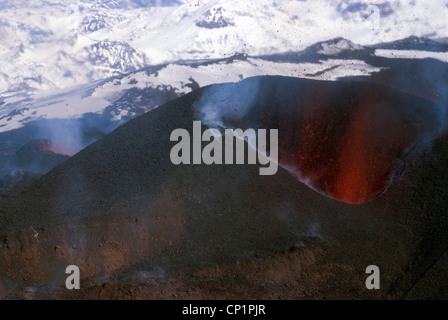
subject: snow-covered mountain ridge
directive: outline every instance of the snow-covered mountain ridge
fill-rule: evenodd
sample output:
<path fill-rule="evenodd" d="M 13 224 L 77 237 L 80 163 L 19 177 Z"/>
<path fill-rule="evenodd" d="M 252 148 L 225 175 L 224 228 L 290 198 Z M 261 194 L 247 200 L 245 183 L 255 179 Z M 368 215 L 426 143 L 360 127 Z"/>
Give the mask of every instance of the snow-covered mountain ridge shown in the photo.
<path fill-rule="evenodd" d="M 411 36 L 439 39 L 448 36 L 447 0 L 423 1 L 390 1 L 378 0 L 373 4 L 364 0 L 315 0 L 311 1 L 283 0 L 272 1 L 184 0 L 159 1 L 131 0 L 122 1 L 88 0 L 39 1 L 29 0 L 14 1 L 2 0 L 0 6 L 0 93 L 61 89 L 84 84 L 140 69 L 141 67 L 177 61 L 181 59 L 216 59 L 243 53 L 254 56 L 286 52 L 298 52 L 315 43 L 342 36 L 353 43 L 364 46 L 393 41 Z"/>

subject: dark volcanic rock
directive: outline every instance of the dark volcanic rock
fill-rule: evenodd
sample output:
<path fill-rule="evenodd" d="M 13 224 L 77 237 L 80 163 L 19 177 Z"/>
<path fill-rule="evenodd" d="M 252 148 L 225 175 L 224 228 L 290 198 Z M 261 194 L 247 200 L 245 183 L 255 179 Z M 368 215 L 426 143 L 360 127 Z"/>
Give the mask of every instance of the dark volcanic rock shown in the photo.
<path fill-rule="evenodd" d="M 193 120 L 201 119 L 197 107 L 208 88 L 198 90 L 162 106 L 127 123 L 91 145 L 44 176 L 19 196 L 0 200 L 0 287 L 5 297 L 25 297 L 25 287 L 37 288 L 33 297 L 99 298 L 193 298 L 380 298 L 427 297 L 446 298 L 447 273 L 437 261 L 446 256 L 447 243 L 448 174 L 445 167 L 448 156 L 448 136 L 434 136 L 432 152 L 425 158 L 424 153 L 432 149 L 421 148 L 403 158 L 400 168 L 403 177 L 397 181 L 380 197 L 361 205 L 346 204 L 316 192 L 281 167 L 274 176 L 260 176 L 258 165 L 172 165 L 169 152 L 175 143 L 170 141 L 170 133 L 177 128 L 191 129 Z M 319 82 L 277 77 L 258 78 L 260 90 L 251 109 L 254 113 L 272 111 L 265 125 L 279 124 L 288 108 L 299 107 L 290 94 L 292 89 L 301 87 L 305 98 L 308 90 L 317 90 L 321 99 L 339 99 L 342 108 L 356 92 L 355 87 L 369 88 L 374 100 L 362 94 L 346 110 L 347 116 L 357 119 L 358 102 L 390 105 L 385 110 L 393 113 L 395 103 L 406 98 L 401 93 L 373 84 Z M 74 292 L 65 291 L 65 267 L 72 264 L 80 266 L 83 288 Z M 381 290 L 365 289 L 366 267 L 373 264 L 381 269 Z M 236 96 L 245 94 L 243 81 L 234 92 Z M 294 131 L 285 124 L 278 129 L 289 131 L 293 140 Z M 139 289 L 138 293 L 127 295 L 130 287 Z M 337 119 L 335 108 L 328 116 Z M 261 119 L 253 116 L 246 119 L 257 122 Z M 341 121 L 341 130 L 351 122 Z M 434 106 L 428 101 L 419 99 L 427 106 Z M 225 83 L 221 88 L 236 87 Z M 338 94 L 325 96 L 334 91 Z"/>

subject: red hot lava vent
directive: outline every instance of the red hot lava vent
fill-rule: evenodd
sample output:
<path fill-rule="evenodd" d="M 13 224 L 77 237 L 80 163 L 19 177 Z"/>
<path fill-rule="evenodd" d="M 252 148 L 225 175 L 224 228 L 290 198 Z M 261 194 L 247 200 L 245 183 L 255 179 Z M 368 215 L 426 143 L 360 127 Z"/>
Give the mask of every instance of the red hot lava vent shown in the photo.
<path fill-rule="evenodd" d="M 305 183 L 314 189 L 337 200 L 353 204 L 360 204 L 373 199 L 383 193 L 392 182 L 394 174 L 405 158 L 415 150 L 428 144 L 443 132 L 445 125 L 445 108 L 419 97 L 409 95 L 378 84 L 361 82 L 329 82 L 287 78 L 287 80 L 275 78 L 267 81 L 258 79 L 256 95 L 244 115 L 230 114 L 219 105 L 222 117 L 213 121 L 223 123 L 227 127 L 278 129 L 279 139 L 279 163 Z M 240 92 L 244 85 L 243 81 L 238 86 Z M 238 90 L 233 90 L 232 95 L 238 94 Z M 254 84 L 246 83 L 248 87 Z"/>

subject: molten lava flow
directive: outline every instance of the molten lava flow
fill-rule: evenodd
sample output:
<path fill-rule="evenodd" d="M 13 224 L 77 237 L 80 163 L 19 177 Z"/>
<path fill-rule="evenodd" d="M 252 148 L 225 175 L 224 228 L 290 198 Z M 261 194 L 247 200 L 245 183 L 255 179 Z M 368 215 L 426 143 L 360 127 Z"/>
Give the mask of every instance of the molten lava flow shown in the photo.
<path fill-rule="evenodd" d="M 38 142 L 37 149 L 41 151 L 50 151 L 58 154 L 71 156 L 76 153 L 70 145 L 68 144 L 63 145 L 59 144 L 54 144 L 50 141 L 45 139 L 46 140 L 38 140 Z"/>
<path fill-rule="evenodd" d="M 303 82 L 295 92 L 281 92 L 286 98 L 277 93 L 273 96 L 262 93 L 258 101 L 254 102 L 249 112 L 240 119 L 225 121 L 225 125 L 229 127 L 279 129 L 279 163 L 312 188 L 337 200 L 353 204 L 365 203 L 383 193 L 391 183 L 394 172 L 410 149 L 420 142 L 419 137 L 435 137 L 437 129 L 432 126 L 437 120 L 437 106 L 426 100 L 403 94 L 381 86 L 357 83 L 355 88 L 346 83 L 331 84 L 320 82 L 319 85 L 310 86 Z"/>
<path fill-rule="evenodd" d="M 279 122 L 279 135 L 284 141 L 280 142 L 281 149 L 279 158 L 281 164 L 285 164 L 287 168 L 294 168 L 296 175 L 307 181 L 310 186 L 319 191 L 341 201 L 354 204 L 363 203 L 372 199 L 382 193 L 390 184 L 390 175 L 396 163 L 403 155 L 418 133 L 406 126 L 406 120 L 394 114 L 395 110 L 392 105 L 385 103 L 377 103 L 378 95 L 365 94 L 361 96 L 354 96 L 347 105 L 332 105 L 324 104 L 318 99 L 312 99 L 303 104 L 299 104 L 299 110 L 298 121 L 288 120 L 286 126 Z"/>
<path fill-rule="evenodd" d="M 339 155 L 337 161 L 338 170 L 335 174 L 332 185 L 328 187 L 332 196 L 343 201 L 351 203 L 361 202 L 370 197 L 372 193 L 376 192 L 377 179 L 381 180 L 385 177 L 377 177 L 375 173 L 375 156 L 370 148 L 369 139 L 369 112 L 356 112 L 348 129 L 341 141 L 342 150 Z"/>

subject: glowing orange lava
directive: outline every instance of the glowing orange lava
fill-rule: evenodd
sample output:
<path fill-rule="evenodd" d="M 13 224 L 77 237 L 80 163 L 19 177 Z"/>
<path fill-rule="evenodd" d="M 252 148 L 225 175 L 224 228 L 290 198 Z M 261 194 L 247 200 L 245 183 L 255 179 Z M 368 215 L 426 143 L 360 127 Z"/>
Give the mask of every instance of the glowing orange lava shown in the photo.
<path fill-rule="evenodd" d="M 41 140 L 37 148 L 41 151 L 51 151 L 51 152 L 63 155 L 71 156 L 76 153 L 72 147 L 68 144 L 60 145 L 62 144 L 55 144 L 48 140 Z"/>
<path fill-rule="evenodd" d="M 390 184 L 390 174 L 395 165 L 416 137 L 417 132 L 407 127 L 405 118 L 395 115 L 393 105 L 381 102 L 378 95 L 366 94 L 349 101 L 348 105 L 328 105 L 326 101 L 311 98 L 300 105 L 297 121 L 290 119 L 284 122 L 279 121 L 280 151 L 279 162 L 296 169 L 299 177 L 305 179 L 310 186 L 338 200 L 348 203 L 356 204 L 368 201 L 382 193 Z"/>
<path fill-rule="evenodd" d="M 300 87 L 293 103 L 289 97 L 286 104 L 282 101 L 283 97 L 269 97 L 270 100 L 255 103 L 251 110 L 240 122 L 243 128 L 255 127 L 268 129 L 277 128 L 279 135 L 279 163 L 312 188 L 337 200 L 353 204 L 360 204 L 373 199 L 384 192 L 391 183 L 394 172 L 422 134 L 431 133 L 430 119 L 435 117 L 434 108 L 429 102 L 384 89 L 361 84 L 355 89 L 344 87 L 344 92 L 325 84 L 321 87 Z M 230 128 L 236 124 L 229 122 Z"/>

